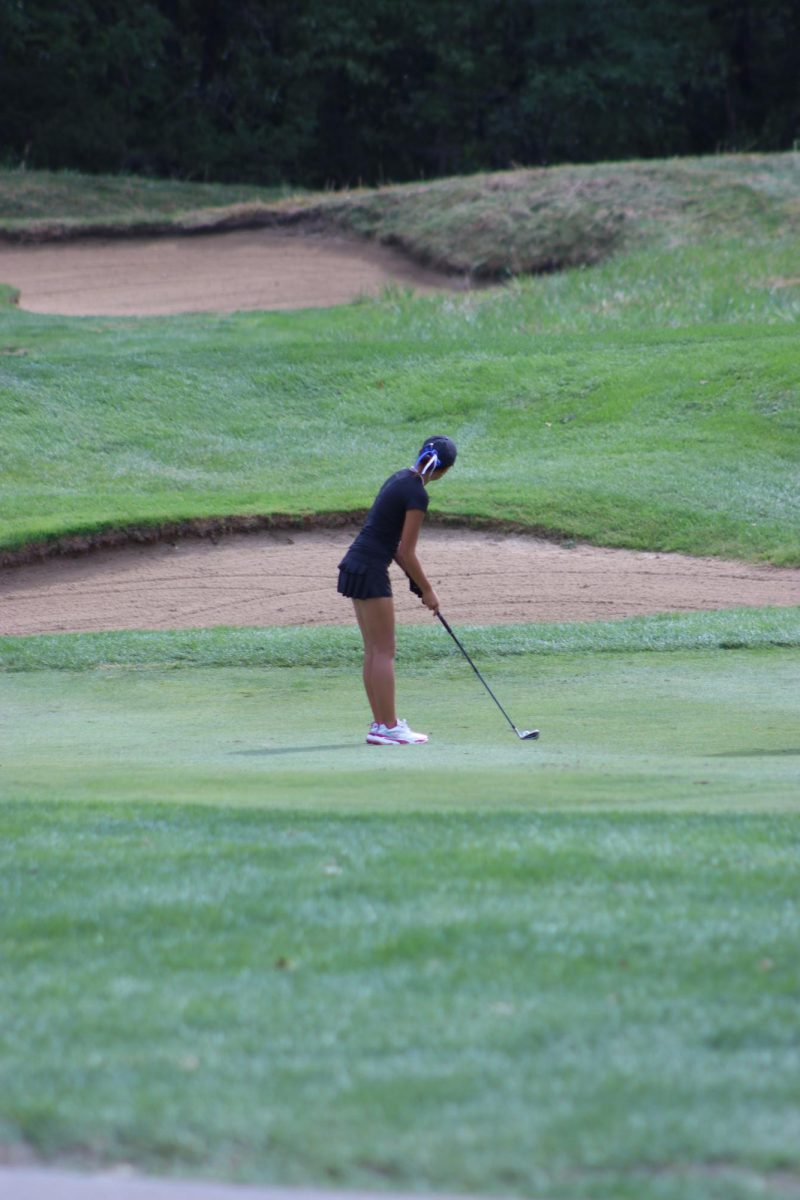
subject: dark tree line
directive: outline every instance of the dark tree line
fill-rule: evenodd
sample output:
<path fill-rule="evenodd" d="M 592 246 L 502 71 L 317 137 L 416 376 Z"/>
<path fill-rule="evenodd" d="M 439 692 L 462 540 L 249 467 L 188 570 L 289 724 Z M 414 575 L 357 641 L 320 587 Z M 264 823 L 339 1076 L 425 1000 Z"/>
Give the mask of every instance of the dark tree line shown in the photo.
<path fill-rule="evenodd" d="M 130 171 L 195 178 L 322 185 L 402 180 L 512 165 L 791 148 L 800 137 L 800 0 L 134 0 L 0 0 L 0 158 L 8 164 L 101 171 Z"/>

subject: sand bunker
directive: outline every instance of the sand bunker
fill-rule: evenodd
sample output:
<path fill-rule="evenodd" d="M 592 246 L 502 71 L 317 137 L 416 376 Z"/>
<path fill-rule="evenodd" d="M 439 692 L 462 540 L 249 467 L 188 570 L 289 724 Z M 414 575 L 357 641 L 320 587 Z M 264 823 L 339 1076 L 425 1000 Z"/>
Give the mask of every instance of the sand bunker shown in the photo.
<path fill-rule="evenodd" d="M 88 553 L 82 557 L 53 559 L 0 572 L 0 632 L 7 634 L 32 634 L 71 631 L 277 625 L 342 624 L 352 621 L 351 605 L 335 593 L 336 566 L 355 532 L 354 528 L 228 536 L 216 544 L 201 539 Z M 475 624 L 604 619 L 661 612 L 800 603 L 800 569 L 579 546 L 569 549 L 529 536 L 427 528 L 420 541 L 420 557 L 439 594 L 444 613 L 455 622 Z M 399 621 L 430 622 L 431 616 L 410 593 L 398 568 L 392 568 Z"/>
<path fill-rule="evenodd" d="M 75 316 L 113 316 L 162 315 L 189 312 L 292 309 L 346 304 L 362 296 L 375 296 L 391 283 L 425 292 L 465 288 L 465 280 L 420 267 L 397 250 L 342 235 L 299 233 L 270 229 L 171 237 L 116 239 L 88 238 L 74 241 L 36 245 L 0 244 L 0 281 L 20 290 L 20 306 L 28 311 Z"/>

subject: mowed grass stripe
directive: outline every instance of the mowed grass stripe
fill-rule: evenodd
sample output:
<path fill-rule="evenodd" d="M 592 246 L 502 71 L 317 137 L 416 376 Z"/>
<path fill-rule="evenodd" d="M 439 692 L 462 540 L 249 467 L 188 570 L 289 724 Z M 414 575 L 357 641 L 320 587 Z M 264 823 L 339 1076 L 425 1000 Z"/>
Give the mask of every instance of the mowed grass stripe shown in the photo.
<path fill-rule="evenodd" d="M 0 670 L 81 670 L 104 666 L 186 666 L 337 667 L 360 664 L 363 649 L 355 625 L 339 627 L 218 628 L 168 631 L 140 631 L 0 637 Z M 800 607 L 778 608 L 727 609 L 718 612 L 666 614 L 610 621 L 549 623 L 494 626 L 462 626 L 458 630 L 469 652 L 477 658 L 588 652 L 660 651 L 721 648 L 794 647 L 800 645 Z M 400 666 L 459 659 L 459 652 L 439 627 L 402 626 L 397 630 Z"/>

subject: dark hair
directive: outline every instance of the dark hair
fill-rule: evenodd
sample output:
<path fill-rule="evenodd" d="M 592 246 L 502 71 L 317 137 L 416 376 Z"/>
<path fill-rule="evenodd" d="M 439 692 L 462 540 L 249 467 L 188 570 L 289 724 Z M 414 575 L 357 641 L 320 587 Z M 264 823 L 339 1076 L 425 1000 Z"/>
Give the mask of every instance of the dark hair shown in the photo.
<path fill-rule="evenodd" d="M 431 469 L 448 468 L 455 463 L 457 456 L 457 449 L 455 443 L 448 437 L 444 435 L 436 435 L 427 439 L 421 448 L 417 458 L 417 463 L 432 455 L 435 457 L 435 466 Z"/>

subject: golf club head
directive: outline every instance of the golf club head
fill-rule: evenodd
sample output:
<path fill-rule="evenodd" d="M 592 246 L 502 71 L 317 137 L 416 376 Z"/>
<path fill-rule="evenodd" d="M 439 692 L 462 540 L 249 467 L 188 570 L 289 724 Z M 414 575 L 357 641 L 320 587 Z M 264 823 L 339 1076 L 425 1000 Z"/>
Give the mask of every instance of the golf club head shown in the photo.
<path fill-rule="evenodd" d="M 539 738 L 539 729 L 534 730 L 522 731 L 516 731 L 520 739 L 525 740 L 533 740 Z"/>

